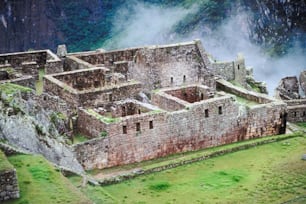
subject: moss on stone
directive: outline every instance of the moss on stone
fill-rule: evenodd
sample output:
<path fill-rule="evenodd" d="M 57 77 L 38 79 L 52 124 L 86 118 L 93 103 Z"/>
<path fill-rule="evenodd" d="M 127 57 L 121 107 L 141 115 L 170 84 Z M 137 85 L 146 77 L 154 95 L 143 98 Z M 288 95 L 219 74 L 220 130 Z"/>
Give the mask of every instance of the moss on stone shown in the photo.
<path fill-rule="evenodd" d="M 13 95 L 19 92 L 25 93 L 26 92 L 30 92 L 33 90 L 30 88 L 19 85 L 11 83 L 4 83 L 6 84 L 1 84 L 0 86 L 0 90 L 1 94 L 2 92 L 6 94 L 7 95 Z"/>
<path fill-rule="evenodd" d="M 26 87 L 15 84 L 10 83 L 6 83 L 4 84 L 0 84 L 0 98 L 7 103 L 10 103 L 13 99 L 15 95 L 21 92 L 22 93 L 28 93 L 34 91 L 30 88 Z M 5 96 L 3 98 L 2 94 L 2 92 Z"/>

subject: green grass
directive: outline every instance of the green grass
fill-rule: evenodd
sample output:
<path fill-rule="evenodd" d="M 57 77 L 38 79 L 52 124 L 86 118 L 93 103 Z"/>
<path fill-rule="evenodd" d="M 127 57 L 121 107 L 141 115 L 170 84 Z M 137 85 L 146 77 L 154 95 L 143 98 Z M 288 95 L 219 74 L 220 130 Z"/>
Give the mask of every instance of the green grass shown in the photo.
<path fill-rule="evenodd" d="M 0 84 L 0 97 L 2 92 L 3 93 L 6 95 L 6 98 L 2 98 L 3 101 L 9 104 L 13 100 L 15 95 L 20 92 L 23 93 L 25 93 L 33 91 L 33 90 L 27 87 L 26 87 L 11 83 L 6 83 L 4 84 Z"/>
<path fill-rule="evenodd" d="M 4 204 L 26 204 L 56 203 L 60 203 L 64 204 L 69 203 L 91 203 L 89 199 L 85 196 L 75 187 L 59 172 L 47 161 L 41 156 L 35 155 L 16 155 L 8 158 L 11 163 L 13 164 L 17 171 L 18 181 L 21 197 L 15 200 L 4 202 Z"/>
<path fill-rule="evenodd" d="M 245 89 L 240 83 L 234 80 L 230 80 L 232 81 L 228 81 L 235 86 L 237 86 L 237 87 Z"/>
<path fill-rule="evenodd" d="M 249 100 L 245 98 L 235 95 L 237 100 L 238 103 L 239 101 L 239 103 L 247 106 L 250 107 L 260 104 L 254 101 Z"/>
<path fill-rule="evenodd" d="M 299 127 L 306 128 L 306 122 L 299 122 L 295 124 L 299 126 Z"/>
<path fill-rule="evenodd" d="M 260 146 L 246 150 L 236 152 L 199 162 L 194 163 L 157 173 L 142 176 L 118 184 L 102 187 L 95 187 L 89 186 L 82 191 L 94 201 L 98 203 L 99 200 L 108 200 L 104 203 L 281 203 L 306 194 L 306 162 L 301 160 L 301 155 L 305 153 L 306 137 L 296 137 L 285 140 Z"/>
<path fill-rule="evenodd" d="M 88 109 L 86 112 L 91 115 L 98 119 L 102 122 L 109 124 L 111 123 L 115 123 L 120 121 L 120 118 L 114 118 L 101 115 L 93 110 L 94 109 Z"/>
<path fill-rule="evenodd" d="M 33 90 L 27 87 L 21 86 L 16 84 L 10 83 L 4 83 L 6 84 L 1 84 L 0 87 L 0 91 L 5 93 L 7 95 L 11 95 L 15 94 L 20 91 L 21 92 L 30 92 Z"/>
<path fill-rule="evenodd" d="M 13 167 L 8 161 L 4 153 L 0 150 L 0 172 L 13 169 Z"/>
<path fill-rule="evenodd" d="M 84 142 L 90 139 L 88 139 L 88 138 L 81 134 L 75 134 L 73 137 L 73 144 L 76 144 Z"/>
<path fill-rule="evenodd" d="M 144 161 L 143 162 L 126 165 L 115 167 L 100 170 L 98 169 L 88 171 L 89 174 L 96 175 L 102 173 L 102 174 L 106 174 L 111 172 L 124 171 L 130 170 L 136 168 L 140 168 L 144 170 L 146 170 L 175 163 L 188 160 L 192 160 L 200 157 L 207 156 L 216 152 L 221 151 L 225 151 L 233 148 L 237 148 L 246 145 L 252 144 L 258 142 L 258 143 L 267 141 L 268 140 L 280 140 L 285 139 L 289 137 L 298 137 L 302 135 L 302 133 L 296 132 L 296 133 L 289 135 L 279 135 L 260 138 L 253 139 L 245 141 L 238 142 L 221 146 L 213 147 L 200 150 L 181 153 L 169 155 L 169 156 L 156 159 L 152 160 Z"/>

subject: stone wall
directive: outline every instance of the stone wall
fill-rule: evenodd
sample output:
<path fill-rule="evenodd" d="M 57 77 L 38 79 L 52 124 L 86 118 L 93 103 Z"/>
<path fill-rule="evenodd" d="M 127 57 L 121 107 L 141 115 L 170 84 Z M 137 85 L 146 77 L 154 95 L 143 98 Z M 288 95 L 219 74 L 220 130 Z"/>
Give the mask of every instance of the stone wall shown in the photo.
<path fill-rule="evenodd" d="M 68 72 L 63 73 L 65 74 L 54 75 L 54 79 L 55 78 L 66 84 L 71 87 L 78 90 L 84 90 L 88 89 L 104 87 L 106 85 L 107 81 L 106 76 L 105 76 L 108 69 L 104 68 L 94 68 L 92 69 L 83 70 L 79 70 Z M 110 84 L 110 80 L 108 80 L 109 85 Z"/>
<path fill-rule="evenodd" d="M 171 87 L 189 84 L 197 82 L 202 83 L 214 89 L 215 83 L 207 54 L 204 50 L 200 41 L 197 40 L 192 42 L 169 45 L 144 47 L 142 48 L 135 48 L 103 52 L 72 53 L 65 59 L 65 70 L 73 70 L 83 68 L 88 68 L 96 66 L 105 66 L 113 72 L 118 72 L 124 75 L 126 79 L 134 79 L 140 81 L 144 86 L 144 92 L 148 93 L 152 90 L 165 87 Z"/>
<path fill-rule="evenodd" d="M 144 92 L 149 92 L 152 90 L 167 87 L 172 87 L 196 83 L 202 83 L 214 89 L 214 79 L 210 71 L 205 63 L 207 60 L 202 58 L 202 56 L 195 42 L 190 43 L 177 44 L 166 46 L 146 47 L 139 50 L 136 54 L 134 61 L 130 63 L 129 67 L 128 78 L 133 78 L 141 81 L 144 85 Z"/>
<path fill-rule="evenodd" d="M 90 64 L 95 65 L 103 65 L 108 67 L 113 66 L 113 65 L 115 62 L 124 61 L 133 61 L 134 57 L 136 53 L 140 48 L 128 48 L 130 49 L 117 50 L 105 52 L 92 53 L 77 55 L 79 54 L 73 55 L 80 59 Z"/>
<path fill-rule="evenodd" d="M 104 75 L 106 70 L 103 68 L 91 68 L 93 69 L 71 71 L 60 74 L 46 75 L 44 78 L 44 91 L 48 93 L 53 95 L 58 96 L 74 107 L 78 107 L 82 106 L 86 107 L 99 106 L 106 106 L 116 101 L 122 100 L 128 98 L 134 98 L 141 90 L 141 84 L 136 81 L 131 81 L 125 82 L 119 81 L 118 84 L 114 84 L 112 79 L 107 79 L 107 77 L 113 77 L 111 76 Z M 103 78 L 105 80 L 103 83 Z"/>
<path fill-rule="evenodd" d="M 12 83 L 17 84 L 23 86 L 29 87 L 33 89 L 35 89 L 35 83 L 34 83 L 35 81 L 32 76 L 22 76 L 22 77 L 14 79 L 8 80 L 4 80 L 0 81 L 0 84 L 5 83 Z"/>
<path fill-rule="evenodd" d="M 17 177 L 16 171 L 14 168 L 13 170 L 0 172 L 0 201 L 19 198 L 19 191 Z"/>
<path fill-rule="evenodd" d="M 38 50 L 40 51 L 22 52 L 16 53 L 0 54 L 0 67 L 5 67 L 11 69 L 16 72 L 16 76 L 11 79 L 12 83 L 15 83 L 32 88 L 35 88 L 35 83 L 39 78 L 39 70 L 43 68 L 46 74 L 58 73 L 63 71 L 63 66 L 61 60 L 53 53 L 49 50 Z"/>
<path fill-rule="evenodd" d="M 30 72 L 34 75 L 38 75 L 38 68 L 45 68 L 46 73 L 48 74 L 62 72 L 63 70 L 62 64 L 60 59 L 53 53 L 49 50 L 40 50 L 38 51 L 20 52 L 16 53 L 0 54 L 0 63 L 1 65 L 8 64 L 14 68 L 18 68 L 17 69 L 21 67 L 24 72 L 25 73 L 29 72 L 29 69 L 33 69 Z"/>
<path fill-rule="evenodd" d="M 166 93 L 182 100 L 186 101 L 190 103 L 198 102 L 202 100 L 205 100 L 211 97 L 213 97 L 213 93 L 211 93 L 209 88 L 205 86 L 196 86 L 190 85 L 192 86 L 186 86 L 175 89 L 172 89 L 168 91 L 165 91 Z"/>
<path fill-rule="evenodd" d="M 234 62 L 213 62 L 212 65 L 213 70 L 214 70 L 216 75 L 222 76 L 222 78 L 228 81 L 236 80 L 235 79 Z"/>
<path fill-rule="evenodd" d="M 246 81 L 247 71 L 246 69 L 244 57 L 240 54 L 239 53 L 237 57 L 234 61 L 226 62 L 212 62 L 211 65 L 215 73 L 215 74 L 220 76 L 224 79 L 228 81 L 235 81 L 237 82 L 246 88 Z"/>
<path fill-rule="evenodd" d="M 13 167 L 7 160 L 5 156 L 1 150 L 0 152 L 0 201 L 3 201 L 11 199 L 19 198 L 19 189 L 18 184 L 16 171 Z"/>
<path fill-rule="evenodd" d="M 123 100 L 127 98 L 135 98 L 135 97 L 141 90 L 141 85 L 140 83 L 135 81 L 130 81 L 132 82 L 128 82 L 117 85 L 110 86 L 104 89 L 97 89 L 93 91 L 89 90 L 86 90 L 78 92 L 79 100 L 79 106 L 89 107 L 104 106 L 110 106 L 114 101 L 118 101 Z"/>
<path fill-rule="evenodd" d="M 87 69 L 95 67 L 95 66 L 74 56 L 66 56 L 66 58 L 65 58 L 63 67 L 64 71 L 72 71 L 82 69 Z"/>
<path fill-rule="evenodd" d="M 235 86 L 229 82 L 226 81 L 222 79 L 218 79 L 217 82 L 217 90 L 223 91 L 239 96 L 248 100 L 256 102 L 260 104 L 265 104 L 270 103 L 275 100 L 271 98 L 268 95 L 255 92 L 251 91 Z"/>
<path fill-rule="evenodd" d="M 226 144 L 242 140 L 270 135 L 280 134 L 282 129 L 283 123 L 281 116 L 285 112 L 286 105 L 281 102 L 272 102 L 268 104 L 255 106 L 250 108 L 241 106 L 233 96 L 220 93 L 218 97 L 209 99 L 194 103 L 185 102 L 185 108 L 171 112 L 147 113 L 123 117 L 118 120 L 108 124 L 84 112 L 79 115 L 80 126 L 81 131 L 93 137 L 98 137 L 102 131 L 106 131 L 108 135 L 100 139 L 99 138 L 83 143 L 76 145 L 74 148 L 78 159 L 86 169 L 103 168 L 119 165 L 132 163 L 164 156 L 175 153 L 189 151 Z M 165 103 L 170 102 L 173 96 L 170 96 Z M 154 94 L 163 96 L 161 91 Z M 163 103 L 158 105 L 165 106 Z"/>
<path fill-rule="evenodd" d="M 288 115 L 287 120 L 290 122 L 306 122 L 306 99 L 297 99 L 293 100 L 289 100 L 283 101 L 287 103 L 288 107 Z"/>
<path fill-rule="evenodd" d="M 79 97 L 77 91 L 74 89 L 73 89 L 64 83 L 52 77 L 52 75 L 45 75 L 43 80 L 44 86 L 44 92 L 45 92 L 52 95 L 57 96 L 64 100 L 68 103 L 74 107 L 78 107 L 79 105 Z"/>
<path fill-rule="evenodd" d="M 152 96 L 152 103 L 154 104 L 158 104 L 159 107 L 167 111 L 175 111 L 184 109 L 189 103 L 185 101 L 179 99 L 164 92 L 158 93 L 160 92 L 154 92 Z"/>

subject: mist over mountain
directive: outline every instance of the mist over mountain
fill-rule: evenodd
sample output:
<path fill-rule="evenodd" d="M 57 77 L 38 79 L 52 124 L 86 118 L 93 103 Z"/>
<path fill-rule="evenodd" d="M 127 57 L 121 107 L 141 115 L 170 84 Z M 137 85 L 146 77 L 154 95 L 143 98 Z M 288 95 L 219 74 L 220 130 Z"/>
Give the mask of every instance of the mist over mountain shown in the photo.
<path fill-rule="evenodd" d="M 57 45 L 65 43 L 70 51 L 79 51 L 96 49 L 102 47 L 108 49 L 115 49 L 133 46 L 173 43 L 190 40 L 197 38 L 201 39 L 206 50 L 218 60 L 232 60 L 240 51 L 245 55 L 247 64 L 254 67 L 255 77 L 259 80 L 267 81 L 270 93 L 281 77 L 298 74 L 305 67 L 306 61 L 305 57 L 306 41 L 306 4 L 304 0 L 258 0 L 254 1 L 240 0 L 229 1 L 213 0 L 178 0 L 174 1 L 164 0 L 138 0 L 128 1 L 80 0 L 76 1 L 54 0 L 30 0 L 20 1 L 4 0 L 0 5 L 0 53 L 19 51 L 25 51 L 31 49 L 44 49 L 48 48 L 55 50 Z"/>

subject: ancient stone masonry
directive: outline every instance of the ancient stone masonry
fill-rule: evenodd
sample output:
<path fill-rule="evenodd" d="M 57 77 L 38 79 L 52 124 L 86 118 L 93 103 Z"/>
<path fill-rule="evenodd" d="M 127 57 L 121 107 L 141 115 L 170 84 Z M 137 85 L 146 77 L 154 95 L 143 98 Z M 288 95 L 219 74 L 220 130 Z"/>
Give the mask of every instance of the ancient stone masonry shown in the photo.
<path fill-rule="evenodd" d="M 140 90 L 140 83 L 136 81 L 126 81 L 124 77 L 116 75 L 112 75 L 108 74 L 109 70 L 107 68 L 99 67 L 96 68 L 66 72 L 58 74 L 48 75 L 44 77 L 44 90 L 49 93 L 56 95 L 62 98 L 72 105 L 76 108 L 82 106 L 86 107 L 103 105 L 106 106 L 114 101 L 122 100 L 122 99 L 135 97 Z"/>
<path fill-rule="evenodd" d="M 217 76 L 221 76 L 224 79 L 228 81 L 234 81 L 239 84 L 248 90 L 259 89 L 255 91 L 257 91 L 261 93 L 268 93 L 267 90 L 266 85 L 264 82 L 260 82 L 256 81 L 255 80 L 253 76 L 253 70 L 250 66 L 249 68 L 246 67 L 244 58 L 242 54 L 238 54 L 237 59 L 233 61 L 226 62 L 222 61 L 217 61 L 210 57 L 211 64 L 212 68 Z"/>
<path fill-rule="evenodd" d="M 297 76 L 286 77 L 282 79 L 281 80 L 278 86 L 275 91 L 275 97 L 281 99 L 287 104 L 288 108 L 288 114 L 286 115 L 286 119 L 290 122 L 306 122 L 306 102 L 305 93 L 306 75 L 306 71 L 302 71 L 300 75 L 299 80 L 299 82 Z"/>
<path fill-rule="evenodd" d="M 77 118 L 74 122 L 74 130 L 88 137 L 88 141 L 74 145 L 73 149 L 79 161 L 85 169 L 104 168 L 147 160 L 161 157 L 176 153 L 196 150 L 269 135 L 281 134 L 285 132 L 287 111 L 285 103 L 274 99 L 267 96 L 234 86 L 234 82 L 239 84 L 246 88 L 251 89 L 249 81 L 257 86 L 261 85 L 251 77 L 252 71 L 245 68 L 244 58 L 240 55 L 235 61 L 221 63 L 213 61 L 205 51 L 200 41 L 195 41 L 177 44 L 134 48 L 110 51 L 100 50 L 76 53 L 66 53 L 62 45 L 59 49 L 59 54 L 61 58 L 54 69 L 47 68 L 44 78 L 44 91 L 38 100 L 46 107 L 57 112 L 62 112 L 68 115 L 77 114 Z M 33 55 L 30 61 L 35 63 L 36 67 L 54 56 L 47 51 L 42 55 Z M 7 78 L 8 74 L 0 72 L 0 77 Z M 29 75 L 37 77 L 35 68 Z M 27 75 L 21 66 L 22 76 Z M 12 64 L 16 64 L 14 60 L 7 58 Z"/>
<path fill-rule="evenodd" d="M 88 110 L 81 110 L 78 124 L 81 132 L 96 139 L 74 146 L 78 158 L 86 169 L 102 168 L 142 161 L 180 152 L 190 151 L 234 142 L 247 139 L 283 133 L 285 124 L 280 116 L 286 111 L 286 105 L 282 102 L 271 99 L 263 95 L 248 92 L 238 88 L 232 87 L 232 85 L 223 81 L 219 81 L 220 87 L 233 88 L 236 95 L 218 92 L 214 95 L 211 94 L 208 87 L 201 85 L 191 85 L 186 87 L 162 89 L 152 94 L 152 101 L 153 105 L 158 106 L 161 110 L 154 110 L 144 113 L 132 115 L 117 115 L 111 120 L 103 114 L 99 114 L 98 111 Z M 235 98 L 245 96 L 250 99 L 255 98 L 257 104 L 252 107 L 246 107 Z M 106 137 L 100 136 L 104 132 L 108 132 Z"/>
<path fill-rule="evenodd" d="M 35 87 L 35 83 L 38 79 L 39 75 L 39 70 L 43 69 L 46 74 L 57 73 L 63 71 L 62 64 L 61 60 L 53 53 L 49 50 L 42 50 L 38 51 L 34 51 L 15 53 L 4 54 L 0 54 L 0 83 L 5 83 L 9 82 L 33 88 Z"/>
<path fill-rule="evenodd" d="M 120 73 L 128 79 L 135 79 L 140 81 L 143 85 L 143 91 L 149 94 L 151 90 L 166 87 L 171 87 L 189 84 L 196 82 L 203 83 L 212 88 L 214 87 L 214 83 L 210 62 L 206 53 L 201 45 L 200 41 L 192 41 L 194 42 L 160 46 L 152 46 L 148 47 L 127 49 L 107 52 L 103 52 L 99 51 L 95 52 L 78 53 L 68 55 L 64 66 L 66 70 L 72 69 L 87 68 L 98 66 L 105 66 L 111 70 L 109 71 Z"/>
<path fill-rule="evenodd" d="M 16 171 L 11 164 L 10 165 L 6 159 L 6 158 L 2 152 L 1 150 L 0 153 L 0 160 L 1 158 L 0 165 L 0 201 L 2 201 L 19 198 L 19 189 L 18 184 Z"/>

